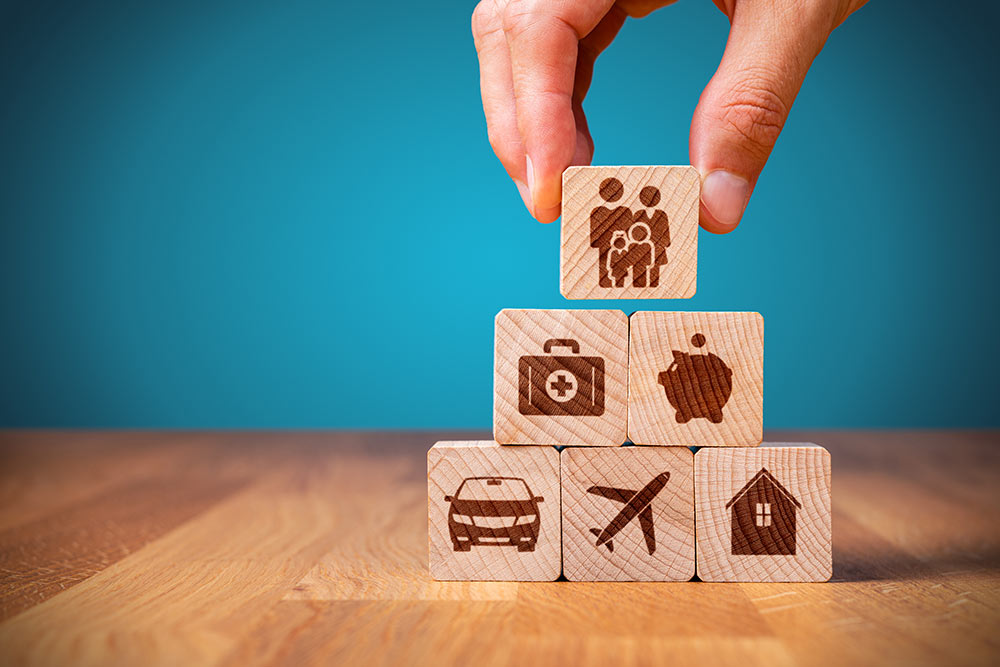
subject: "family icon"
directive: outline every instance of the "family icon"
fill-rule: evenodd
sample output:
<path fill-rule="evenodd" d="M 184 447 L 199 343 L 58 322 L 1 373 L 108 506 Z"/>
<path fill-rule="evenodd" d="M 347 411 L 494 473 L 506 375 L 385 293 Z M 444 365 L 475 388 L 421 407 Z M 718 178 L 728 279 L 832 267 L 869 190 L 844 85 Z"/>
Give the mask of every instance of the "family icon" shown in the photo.
<path fill-rule="evenodd" d="M 600 287 L 624 287 L 629 276 L 633 287 L 655 287 L 659 285 L 660 267 L 667 264 L 666 248 L 670 246 L 669 220 L 665 211 L 656 208 L 661 198 L 660 190 L 654 186 L 645 186 L 640 190 L 639 199 L 645 209 L 635 211 L 625 206 L 608 207 L 604 205 L 594 208 L 590 215 L 590 246 L 599 250 L 598 269 Z M 624 186 L 618 178 L 610 177 L 600 183 L 599 192 L 602 199 L 609 204 L 620 200 L 624 193 Z"/>

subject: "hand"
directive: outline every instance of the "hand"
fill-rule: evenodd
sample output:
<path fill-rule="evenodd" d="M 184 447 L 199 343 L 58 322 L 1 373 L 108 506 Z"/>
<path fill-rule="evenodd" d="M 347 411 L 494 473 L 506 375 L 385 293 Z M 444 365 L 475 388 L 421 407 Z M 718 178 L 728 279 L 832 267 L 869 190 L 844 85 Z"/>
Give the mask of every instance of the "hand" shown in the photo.
<path fill-rule="evenodd" d="M 531 214 L 541 222 L 553 222 L 560 214 L 562 173 L 567 166 L 589 164 L 594 148 L 582 107 L 592 76 L 595 59 L 612 41 L 628 16 L 642 17 L 674 0 L 482 0 L 473 12 L 472 27 L 480 63 L 481 89 L 490 143 L 521 194 Z M 690 132 L 690 161 L 702 175 L 701 227 L 722 234 L 737 227 L 758 178 L 777 139 L 807 71 L 833 29 L 868 0 L 712 0 L 730 18 L 731 28 L 723 59 L 696 106 Z"/>

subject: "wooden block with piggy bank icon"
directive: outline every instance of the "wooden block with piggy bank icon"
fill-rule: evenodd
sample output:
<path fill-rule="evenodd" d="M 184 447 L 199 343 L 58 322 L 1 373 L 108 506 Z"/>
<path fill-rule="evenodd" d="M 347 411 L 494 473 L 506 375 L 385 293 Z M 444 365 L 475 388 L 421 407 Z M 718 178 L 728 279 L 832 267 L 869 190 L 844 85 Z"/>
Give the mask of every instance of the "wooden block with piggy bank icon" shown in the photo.
<path fill-rule="evenodd" d="M 628 429 L 631 442 L 644 445 L 727 446 L 757 446 L 763 439 L 763 317 L 755 312 L 663 312 L 639 311 L 630 316 Z"/>

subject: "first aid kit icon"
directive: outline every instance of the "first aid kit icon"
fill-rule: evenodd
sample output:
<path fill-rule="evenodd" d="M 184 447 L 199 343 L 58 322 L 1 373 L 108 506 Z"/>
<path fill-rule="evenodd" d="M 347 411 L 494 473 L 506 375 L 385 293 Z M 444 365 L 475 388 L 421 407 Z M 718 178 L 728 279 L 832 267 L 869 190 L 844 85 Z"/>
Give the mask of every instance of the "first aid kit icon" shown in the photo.
<path fill-rule="evenodd" d="M 601 416 L 604 410 L 605 361 L 600 357 L 578 356 L 580 352 L 579 342 L 572 339 L 548 339 L 543 346 L 543 355 L 526 355 L 519 358 L 519 412 L 524 415 L 569 416 Z M 556 347 L 569 348 L 571 355 L 557 355 L 552 353 Z"/>

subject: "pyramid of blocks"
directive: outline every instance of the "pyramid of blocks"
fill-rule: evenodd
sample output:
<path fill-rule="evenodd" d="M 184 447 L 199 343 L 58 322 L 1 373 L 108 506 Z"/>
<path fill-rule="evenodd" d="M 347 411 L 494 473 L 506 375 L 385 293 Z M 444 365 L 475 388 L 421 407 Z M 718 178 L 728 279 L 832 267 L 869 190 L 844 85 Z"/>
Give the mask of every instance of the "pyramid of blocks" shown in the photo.
<path fill-rule="evenodd" d="M 495 318 L 493 441 L 437 442 L 428 453 L 429 566 L 434 579 L 477 581 L 551 581 L 563 576 L 570 581 L 689 581 L 738 582 L 825 581 L 832 575 L 831 464 L 828 451 L 812 443 L 763 443 L 763 317 L 757 312 L 686 312 L 504 309 Z M 566 299 L 691 298 L 696 288 L 700 181 L 696 169 L 687 166 L 572 167 L 563 174 L 560 287 Z"/>

